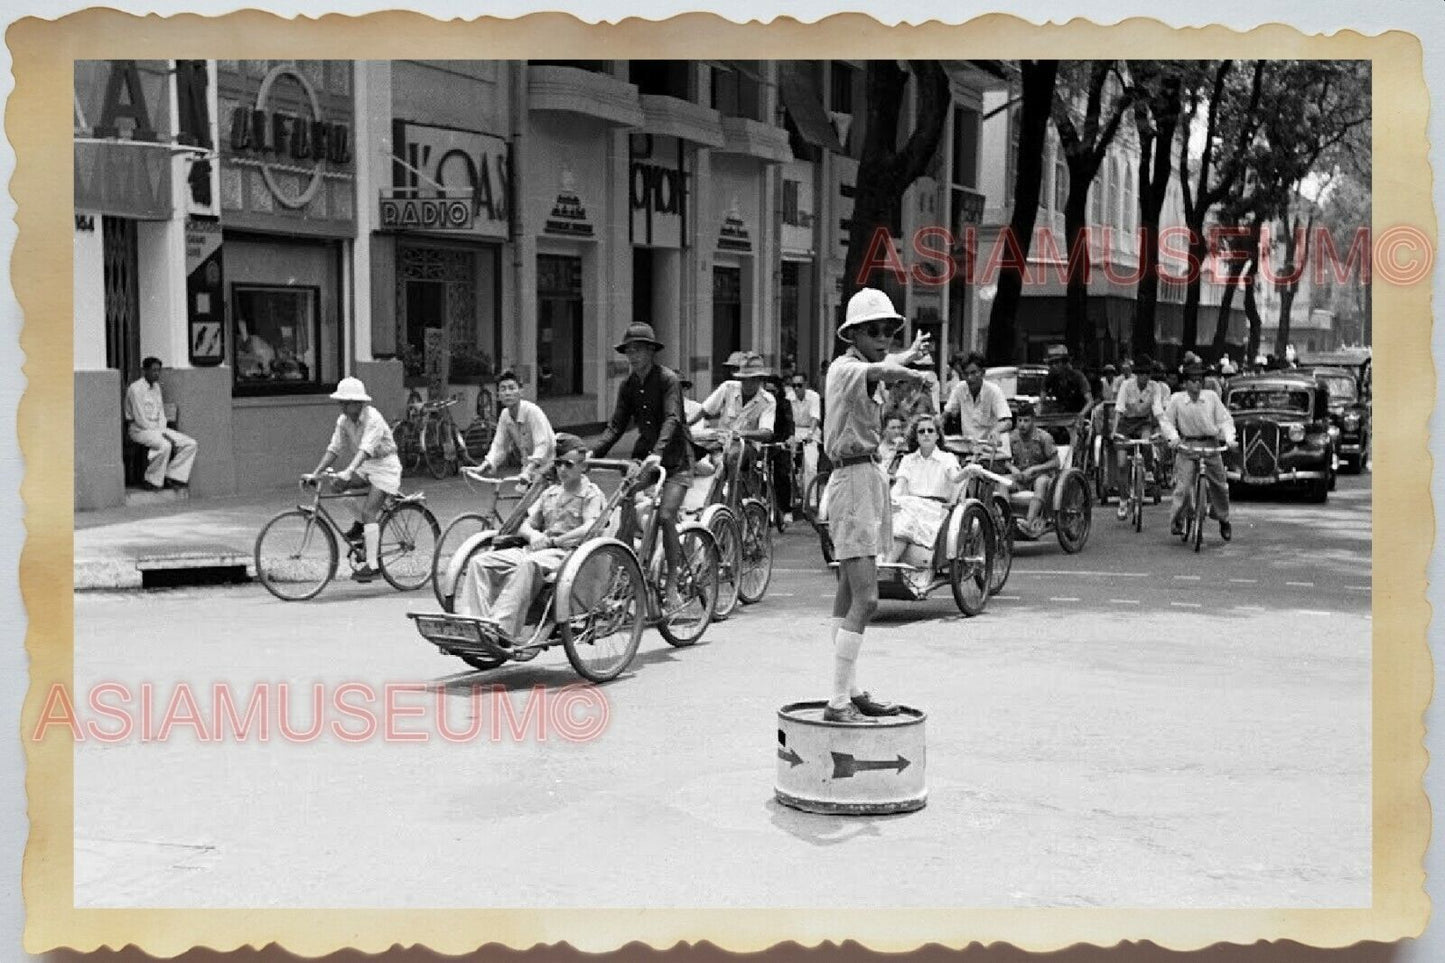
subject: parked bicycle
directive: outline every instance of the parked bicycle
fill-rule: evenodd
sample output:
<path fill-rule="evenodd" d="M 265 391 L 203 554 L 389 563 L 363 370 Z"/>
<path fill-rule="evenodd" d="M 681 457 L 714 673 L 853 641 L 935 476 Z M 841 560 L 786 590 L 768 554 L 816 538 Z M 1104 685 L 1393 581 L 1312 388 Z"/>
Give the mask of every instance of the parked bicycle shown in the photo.
<path fill-rule="evenodd" d="M 340 558 L 338 545 L 347 545 L 346 558 L 353 571 L 366 565 L 364 540 L 349 539 L 323 503 L 331 499 L 365 497 L 367 490 L 328 491 L 337 475 L 327 470 L 310 485 L 303 479 L 301 489 L 314 488 L 312 503 L 278 513 L 263 526 L 254 545 L 254 561 L 257 578 L 270 593 L 286 602 L 314 598 L 335 576 Z M 410 591 L 423 587 L 431 577 L 431 560 L 440 529 L 435 517 L 425 505 L 425 493 L 387 497 L 380 516 L 379 568 L 385 580 L 397 590 Z"/>
<path fill-rule="evenodd" d="M 475 466 L 479 462 L 470 455 L 465 439 L 452 417 L 451 408 L 460 402 L 457 396 L 444 400 L 428 401 L 423 406 L 423 419 L 421 427 L 421 442 L 424 460 L 433 477 L 441 479 L 454 472 L 462 465 Z"/>
<path fill-rule="evenodd" d="M 421 438 L 424 418 L 423 403 L 418 395 L 413 391 L 407 402 L 405 410 L 402 416 L 390 424 L 398 455 L 404 473 L 415 473 L 421 465 L 423 454 Z"/>

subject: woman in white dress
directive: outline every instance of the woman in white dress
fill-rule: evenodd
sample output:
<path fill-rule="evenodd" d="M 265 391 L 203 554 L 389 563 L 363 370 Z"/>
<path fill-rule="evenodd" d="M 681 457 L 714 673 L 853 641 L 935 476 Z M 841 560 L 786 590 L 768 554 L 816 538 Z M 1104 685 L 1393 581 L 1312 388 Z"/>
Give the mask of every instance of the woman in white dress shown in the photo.
<path fill-rule="evenodd" d="M 959 486 L 967 475 L 953 454 L 938 448 L 941 428 L 936 415 L 920 415 L 909 430 L 909 440 L 917 447 L 901 459 L 892 488 L 894 544 L 889 561 L 898 561 L 912 545 L 930 551 Z"/>

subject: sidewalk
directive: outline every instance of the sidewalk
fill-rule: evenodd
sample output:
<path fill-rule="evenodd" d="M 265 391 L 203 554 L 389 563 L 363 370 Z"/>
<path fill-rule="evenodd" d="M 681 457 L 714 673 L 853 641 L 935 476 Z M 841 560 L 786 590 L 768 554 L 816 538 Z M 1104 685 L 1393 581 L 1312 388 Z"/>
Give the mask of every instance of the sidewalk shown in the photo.
<path fill-rule="evenodd" d="M 145 569 L 242 566 L 254 577 L 253 553 L 255 540 L 263 524 L 280 511 L 310 501 L 311 494 L 293 486 L 266 492 L 224 497 L 191 499 L 166 504 L 117 508 L 75 513 L 73 583 L 76 591 L 141 588 Z M 465 480 L 455 476 L 440 481 L 423 472 L 403 478 L 403 492 L 425 491 L 427 506 L 443 528 L 461 512 L 474 509 L 478 498 Z M 630 455 L 636 434 L 628 431 L 609 455 L 622 458 Z M 350 507 L 341 503 L 333 513 L 344 528 L 352 522 Z"/>

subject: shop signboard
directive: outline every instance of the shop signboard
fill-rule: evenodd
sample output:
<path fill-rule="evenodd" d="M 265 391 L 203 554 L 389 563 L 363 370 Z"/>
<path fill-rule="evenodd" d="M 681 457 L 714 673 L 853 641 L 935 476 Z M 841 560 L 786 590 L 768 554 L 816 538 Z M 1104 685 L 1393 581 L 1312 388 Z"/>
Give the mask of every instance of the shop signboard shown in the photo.
<path fill-rule="evenodd" d="M 219 220 L 187 218 L 185 238 L 187 279 L 188 349 L 191 366 L 218 366 L 224 358 L 223 319 L 222 229 Z"/>
<path fill-rule="evenodd" d="M 815 190 L 814 167 L 812 163 L 795 161 L 782 165 L 781 249 L 784 254 L 811 258 L 815 251 Z"/>
<path fill-rule="evenodd" d="M 594 228 L 578 190 L 575 173 L 565 165 L 561 171 L 559 192 L 544 222 L 544 233 L 575 238 L 593 238 Z"/>
<path fill-rule="evenodd" d="M 236 106 L 231 112 L 229 146 L 233 153 L 256 160 L 275 202 L 294 211 L 308 207 L 321 189 L 328 169 L 349 167 L 352 160 L 350 124 L 327 119 L 317 92 L 304 71 L 294 64 L 280 64 L 270 69 L 261 82 L 253 104 Z M 299 168 L 303 176 L 296 180 L 291 177 Z"/>
<path fill-rule="evenodd" d="M 74 205 L 76 210 L 139 219 L 165 220 L 171 216 L 170 145 L 164 141 L 172 128 L 168 82 L 168 64 L 164 61 L 111 60 L 74 62 Z"/>
<path fill-rule="evenodd" d="M 488 133 L 396 120 L 393 129 L 393 187 L 381 200 L 381 223 L 384 229 L 449 232 L 499 239 L 508 238 L 511 228 L 511 193 L 510 146 L 504 138 Z"/>
<path fill-rule="evenodd" d="M 750 234 L 739 210 L 737 198 L 733 197 L 723 220 L 717 243 L 717 249 L 721 251 L 741 253 L 749 253 L 753 250 Z"/>
<path fill-rule="evenodd" d="M 636 133 L 631 137 L 629 172 L 630 237 L 633 242 L 655 247 L 682 248 L 685 244 L 691 173 L 687 164 L 687 153 L 680 139 Z"/>

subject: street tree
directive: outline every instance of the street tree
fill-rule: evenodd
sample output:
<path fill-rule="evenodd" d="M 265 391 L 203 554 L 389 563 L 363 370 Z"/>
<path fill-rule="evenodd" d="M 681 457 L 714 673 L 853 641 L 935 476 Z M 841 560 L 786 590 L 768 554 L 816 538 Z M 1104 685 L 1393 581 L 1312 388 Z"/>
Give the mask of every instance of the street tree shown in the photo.
<path fill-rule="evenodd" d="M 1132 352 L 1154 354 L 1157 350 L 1156 322 L 1159 282 L 1158 275 L 1161 213 L 1172 171 L 1173 147 L 1180 128 L 1185 90 L 1194 82 L 1196 71 L 1189 62 L 1137 60 L 1125 62 L 1133 90 L 1131 105 L 1139 149 L 1138 208 L 1140 273 L 1131 336 Z"/>
<path fill-rule="evenodd" d="M 1064 206 L 1067 265 L 1065 342 L 1076 357 L 1086 352 L 1086 335 L 1091 333 L 1088 316 L 1088 278 L 1091 262 L 1089 228 L 1086 219 L 1090 191 L 1103 188 L 1094 182 L 1133 97 L 1119 71 L 1117 61 L 1098 60 L 1094 61 L 1064 61 L 1060 65 L 1052 103 L 1052 119 L 1058 133 L 1069 175 L 1069 187 Z"/>
<path fill-rule="evenodd" d="M 999 269 L 990 316 L 987 346 L 988 358 L 999 365 L 1016 359 L 1017 315 L 1041 190 L 1045 136 L 1051 113 L 1059 62 L 1052 60 L 1021 60 L 1019 64 L 1021 87 L 1019 111 L 1019 139 L 1014 165 L 1015 174 L 1010 223 L 1001 240 L 1007 250 Z"/>
<path fill-rule="evenodd" d="M 891 236 L 898 224 L 903 196 L 908 187 L 925 172 L 938 146 L 951 101 L 949 80 L 940 60 L 908 60 L 906 69 L 896 60 L 869 60 L 866 67 L 863 143 L 858 169 L 843 278 L 843 303 L 871 280 L 862 276 L 866 257 L 871 268 L 885 261 L 873 247 L 876 238 Z M 900 123 L 906 112 L 904 106 L 910 77 L 917 86 L 916 120 L 905 142 L 900 133 Z"/>
<path fill-rule="evenodd" d="M 1196 348 L 1203 265 L 1210 250 L 1204 226 L 1209 212 L 1229 194 L 1245 170 L 1246 160 L 1262 120 L 1261 104 L 1264 93 L 1266 64 L 1264 60 L 1238 66 L 1230 59 L 1208 65 L 1206 82 L 1190 92 L 1185 98 L 1184 135 L 1179 145 L 1179 168 L 1185 226 L 1189 231 L 1187 276 L 1181 343 L 1186 350 Z M 1198 124 L 1203 129 L 1199 158 L 1191 158 L 1191 133 Z"/>

